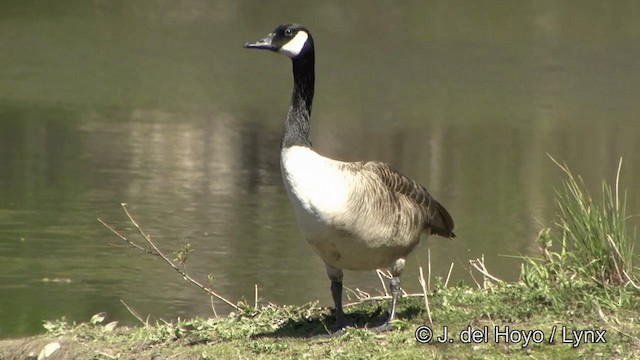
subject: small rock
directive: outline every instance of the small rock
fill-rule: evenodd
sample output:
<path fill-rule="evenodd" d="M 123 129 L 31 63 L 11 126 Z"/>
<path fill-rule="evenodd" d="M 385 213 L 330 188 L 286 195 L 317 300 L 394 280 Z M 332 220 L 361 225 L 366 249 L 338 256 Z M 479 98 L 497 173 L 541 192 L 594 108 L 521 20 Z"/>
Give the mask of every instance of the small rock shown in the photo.
<path fill-rule="evenodd" d="M 61 347 L 59 343 L 60 342 L 53 342 L 44 346 L 37 358 L 39 360 L 45 359 L 49 357 L 56 351 Z"/>
<path fill-rule="evenodd" d="M 103 329 L 108 332 L 114 330 L 118 323 L 118 321 L 113 321 L 105 325 Z"/>

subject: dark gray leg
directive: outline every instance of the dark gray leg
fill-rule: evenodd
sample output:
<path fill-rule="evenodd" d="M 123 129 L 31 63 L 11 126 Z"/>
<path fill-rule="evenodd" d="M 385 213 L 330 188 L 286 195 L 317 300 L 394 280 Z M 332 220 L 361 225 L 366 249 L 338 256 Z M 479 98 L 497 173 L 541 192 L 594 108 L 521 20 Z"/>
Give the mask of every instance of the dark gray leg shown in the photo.
<path fill-rule="evenodd" d="M 327 273 L 331 281 L 331 289 L 332 297 L 334 302 L 336 318 L 336 322 L 335 326 L 334 331 L 339 331 L 347 326 L 345 316 L 343 311 L 342 302 L 342 292 L 343 286 L 342 282 L 343 278 L 343 274 L 342 270 L 335 268 L 328 264 L 325 264 L 327 271 Z"/>
<path fill-rule="evenodd" d="M 390 281 L 390 287 L 392 298 L 391 308 L 388 320 L 382 325 L 371 329 L 373 331 L 379 332 L 393 330 L 392 322 L 396 316 L 396 308 L 398 299 L 401 295 L 400 280 L 400 275 L 404 267 L 405 261 L 403 258 L 397 260 L 392 267 L 391 270 L 392 277 Z"/>
<path fill-rule="evenodd" d="M 331 280 L 331 290 L 334 303 L 335 307 L 336 319 L 335 330 L 337 331 L 342 329 L 346 326 L 346 322 L 345 317 L 342 306 L 342 281 L 337 281 Z"/>
<path fill-rule="evenodd" d="M 392 295 L 392 299 L 391 310 L 387 323 L 391 323 L 395 318 L 396 312 L 396 307 L 398 298 L 400 295 L 400 278 L 398 277 L 393 277 L 390 281 L 390 287 Z"/>

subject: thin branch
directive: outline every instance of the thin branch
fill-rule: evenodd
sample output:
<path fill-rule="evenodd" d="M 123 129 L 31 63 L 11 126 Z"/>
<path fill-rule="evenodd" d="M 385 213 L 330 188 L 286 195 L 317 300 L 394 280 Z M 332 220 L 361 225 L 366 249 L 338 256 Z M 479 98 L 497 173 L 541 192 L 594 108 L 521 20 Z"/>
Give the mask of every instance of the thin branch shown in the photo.
<path fill-rule="evenodd" d="M 130 222 L 134 225 L 138 232 L 146 241 L 152 250 L 146 249 L 134 243 L 118 232 L 112 227 L 107 224 L 100 219 L 98 219 L 101 223 L 116 235 L 136 248 L 147 253 L 158 256 L 162 259 L 185 279 L 200 288 L 204 291 L 222 301 L 236 310 L 239 310 L 239 307 L 228 300 L 211 289 L 206 287 L 186 273 L 185 271 L 173 263 L 155 244 L 151 239 L 151 236 L 145 233 L 129 212 L 126 203 L 121 203 L 121 205 Z"/>
<path fill-rule="evenodd" d="M 359 301 L 365 300 L 367 297 L 365 296 L 364 298 L 361 294 L 362 292 L 358 289 L 354 290 L 346 286 L 343 286 L 344 289 L 347 290 L 347 296 L 348 294 L 348 293 L 352 293 L 356 298 Z"/>
<path fill-rule="evenodd" d="M 146 323 L 141 317 L 134 309 L 129 306 L 121 299 L 119 300 L 136 319 L 137 319 L 146 327 L 149 325 L 147 321 Z M 148 317 L 147 320 L 148 322 Z"/>
<path fill-rule="evenodd" d="M 448 282 L 449 282 L 452 271 L 454 264 L 454 262 L 452 262 L 450 266 L 446 280 L 444 284 L 444 288 L 447 288 Z"/>
<path fill-rule="evenodd" d="M 469 260 L 469 264 L 472 266 L 483 275 L 484 279 L 484 285 L 488 284 L 487 278 L 492 280 L 498 283 L 502 283 L 503 281 L 490 274 L 486 268 L 485 264 L 484 263 L 484 256 L 482 255 L 483 256 L 479 259 L 473 259 Z"/>
<path fill-rule="evenodd" d="M 428 299 L 428 295 L 427 286 L 424 278 L 423 271 L 422 267 L 419 267 L 419 281 L 423 291 L 423 295 L 425 303 L 425 307 L 427 311 L 428 318 L 431 326 L 433 327 L 433 323 Z"/>
<path fill-rule="evenodd" d="M 359 298 L 364 299 L 369 298 L 372 296 L 367 292 L 363 291 L 358 288 L 355 289 L 355 290 L 357 293 Z"/>
<path fill-rule="evenodd" d="M 472 267 L 467 268 L 469 269 L 469 273 L 472 279 L 478 288 L 478 289 L 482 289 L 481 285 L 478 282 L 473 274 L 473 272 L 471 268 Z"/>
<path fill-rule="evenodd" d="M 148 249 L 146 249 L 131 241 L 123 235 L 121 234 L 112 227 L 99 218 L 97 218 L 97 220 L 112 232 L 130 245 L 146 253 L 157 256 L 159 254 L 157 254 L 153 252 Z"/>
<path fill-rule="evenodd" d="M 140 234 L 160 257 L 175 270 L 185 278 L 193 284 L 199 287 L 206 292 L 224 302 L 235 309 L 235 310 L 239 310 L 239 307 L 228 300 L 222 296 L 218 294 L 211 289 L 206 287 L 196 280 L 191 277 L 185 272 L 173 263 L 167 256 L 163 254 L 151 240 L 151 237 L 144 232 L 133 218 L 126 207 L 126 203 L 122 203 L 121 205 L 127 216 L 136 228 Z"/>
<path fill-rule="evenodd" d="M 389 296 L 385 283 L 382 277 L 383 275 L 387 276 L 379 269 L 376 269 L 376 273 L 380 281 L 384 291 L 384 295 L 387 296 Z"/>

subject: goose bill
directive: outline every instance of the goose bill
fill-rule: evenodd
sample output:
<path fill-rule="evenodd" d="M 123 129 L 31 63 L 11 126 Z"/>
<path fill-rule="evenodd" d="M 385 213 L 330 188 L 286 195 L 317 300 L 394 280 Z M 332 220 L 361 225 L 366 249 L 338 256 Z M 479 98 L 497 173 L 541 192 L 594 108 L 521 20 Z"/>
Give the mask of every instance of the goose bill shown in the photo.
<path fill-rule="evenodd" d="M 243 46 L 246 48 L 255 49 L 262 49 L 274 51 L 277 49 L 273 46 L 272 41 L 275 35 L 276 34 L 272 33 L 254 43 L 247 43 Z"/>

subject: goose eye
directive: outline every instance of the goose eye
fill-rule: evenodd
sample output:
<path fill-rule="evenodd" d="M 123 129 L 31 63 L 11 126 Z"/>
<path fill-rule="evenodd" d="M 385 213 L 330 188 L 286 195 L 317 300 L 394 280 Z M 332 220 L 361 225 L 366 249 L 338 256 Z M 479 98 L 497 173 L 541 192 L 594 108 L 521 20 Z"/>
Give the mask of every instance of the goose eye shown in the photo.
<path fill-rule="evenodd" d="M 284 33 L 285 33 L 286 36 L 291 36 L 292 34 L 292 30 L 290 29 L 286 29 Z"/>

